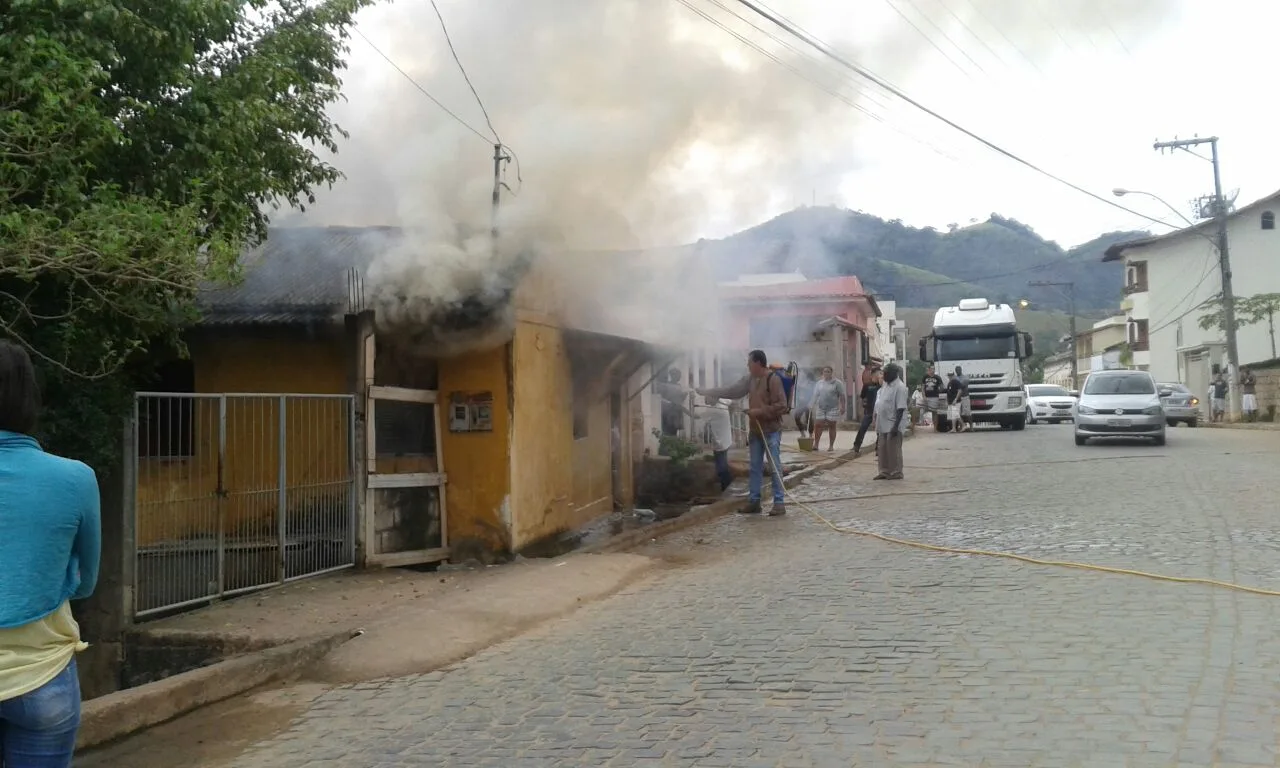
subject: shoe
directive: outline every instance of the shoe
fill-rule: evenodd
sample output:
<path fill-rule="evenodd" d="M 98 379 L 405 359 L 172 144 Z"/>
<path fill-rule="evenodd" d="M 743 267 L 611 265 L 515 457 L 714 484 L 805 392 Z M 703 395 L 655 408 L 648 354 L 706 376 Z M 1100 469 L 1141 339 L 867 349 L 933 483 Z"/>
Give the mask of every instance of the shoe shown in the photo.
<path fill-rule="evenodd" d="M 769 516 L 784 516 L 786 513 L 786 507 L 785 503 L 774 503 L 769 512 Z"/>
<path fill-rule="evenodd" d="M 739 514 L 748 515 L 759 515 L 762 511 L 762 507 L 760 502 L 750 502 L 744 507 L 740 508 L 737 510 Z"/>
<path fill-rule="evenodd" d="M 887 479 L 894 480 L 900 480 L 904 479 L 904 475 L 901 473 L 894 473 L 889 475 Z"/>
<path fill-rule="evenodd" d="M 855 446 L 854 451 L 854 457 L 856 458 L 860 457 L 861 453 L 861 451 L 860 447 Z"/>
<path fill-rule="evenodd" d="M 885 480 L 890 479 L 888 474 L 881 473 L 873 477 L 873 480 Z"/>

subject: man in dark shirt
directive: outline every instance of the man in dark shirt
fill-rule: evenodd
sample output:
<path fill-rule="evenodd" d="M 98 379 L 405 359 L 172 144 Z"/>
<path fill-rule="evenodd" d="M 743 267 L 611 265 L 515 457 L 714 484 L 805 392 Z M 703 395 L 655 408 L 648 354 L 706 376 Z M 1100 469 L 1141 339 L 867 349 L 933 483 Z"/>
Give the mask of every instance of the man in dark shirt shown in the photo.
<path fill-rule="evenodd" d="M 933 367 L 929 366 L 922 381 L 923 394 L 925 398 L 927 411 L 936 415 L 941 408 L 941 398 L 944 388 L 944 383 L 941 377 L 937 375 Z"/>
<path fill-rule="evenodd" d="M 1243 415 L 1247 421 L 1255 421 L 1257 416 L 1256 377 L 1249 368 L 1245 367 L 1241 369 L 1239 381 L 1241 389 L 1242 407 Z"/>
<path fill-rule="evenodd" d="M 959 415 L 952 427 L 956 433 L 963 431 L 965 426 L 963 407 L 964 399 L 967 395 L 967 387 L 962 377 L 949 372 L 946 390 L 946 398 L 949 412 L 954 405 L 954 412 Z"/>

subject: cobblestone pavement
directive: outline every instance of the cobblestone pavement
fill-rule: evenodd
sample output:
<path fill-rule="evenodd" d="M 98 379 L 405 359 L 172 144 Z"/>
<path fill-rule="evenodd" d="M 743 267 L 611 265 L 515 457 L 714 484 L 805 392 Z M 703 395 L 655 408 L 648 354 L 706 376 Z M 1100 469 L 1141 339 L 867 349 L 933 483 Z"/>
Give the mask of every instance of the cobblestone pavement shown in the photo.
<path fill-rule="evenodd" d="M 241 768 L 566 765 L 793 766 L 1273 766 L 1277 764 L 1280 598 L 970 556 L 942 555 L 831 532 L 795 508 L 783 519 L 725 519 L 653 544 L 648 552 L 680 563 L 617 597 L 478 655 L 450 670 L 328 691 L 286 732 L 235 760 Z M 875 484 L 871 460 L 855 462 L 801 486 L 802 497 L 954 490 L 962 492 L 833 502 L 817 507 L 837 523 L 917 539 L 1280 588 L 1280 506 L 1273 486 L 1280 433 L 1177 429 L 1163 448 L 1139 444 L 1074 446 L 1069 426 L 1044 425 L 1020 433 L 926 434 L 907 443 L 908 480 Z"/>

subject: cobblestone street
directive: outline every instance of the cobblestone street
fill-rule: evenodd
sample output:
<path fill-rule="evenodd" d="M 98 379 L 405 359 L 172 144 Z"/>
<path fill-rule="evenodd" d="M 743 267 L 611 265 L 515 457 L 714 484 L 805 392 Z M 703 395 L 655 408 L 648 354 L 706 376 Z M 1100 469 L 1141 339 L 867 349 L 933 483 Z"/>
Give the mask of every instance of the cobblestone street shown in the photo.
<path fill-rule="evenodd" d="M 325 691 L 288 731 L 255 747 L 234 761 L 241 768 L 561 765 L 818 766 L 1273 766 L 1277 764 L 1280 598 L 1141 578 L 930 552 L 832 532 L 795 506 L 785 519 L 724 519 L 653 544 L 641 553 L 672 559 L 675 566 L 611 599 L 488 651 L 448 671 Z M 895 496 L 816 505 L 835 524 L 928 542 L 1230 581 L 1280 590 L 1280 503 L 1272 486 L 1280 433 L 1177 428 L 1162 449 L 1145 444 L 1073 446 L 1070 426 L 1036 426 L 1020 433 L 922 434 L 906 444 L 907 481 L 874 483 L 872 456 L 817 478 L 796 489 L 800 499 L 889 493 Z"/>

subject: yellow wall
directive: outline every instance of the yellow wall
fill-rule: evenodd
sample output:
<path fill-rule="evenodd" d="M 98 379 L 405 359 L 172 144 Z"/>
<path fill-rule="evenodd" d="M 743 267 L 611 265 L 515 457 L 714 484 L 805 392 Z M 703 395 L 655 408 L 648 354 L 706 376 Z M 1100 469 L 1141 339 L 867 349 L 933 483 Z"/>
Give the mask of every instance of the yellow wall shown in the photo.
<path fill-rule="evenodd" d="M 196 399 L 192 422 L 194 455 L 187 458 L 141 459 L 137 467 L 138 545 L 145 546 L 163 541 L 216 533 L 222 520 L 228 536 L 239 538 L 274 537 L 278 520 L 279 399 L 266 397 L 227 398 L 222 498 L 218 494 L 219 401 L 215 398 Z M 293 333 L 225 332 L 190 342 L 196 393 L 268 393 L 343 394 L 349 392 L 347 355 L 341 336 L 305 337 Z M 291 400 L 286 411 L 286 486 L 293 487 L 287 498 L 287 508 L 324 506 L 325 517 L 338 519 L 349 500 L 350 446 L 348 404 L 336 399 L 299 400 Z"/>
<path fill-rule="evenodd" d="M 510 548 L 503 512 L 510 493 L 511 421 L 509 406 L 508 365 L 509 346 L 450 359 L 439 367 L 439 401 L 441 424 L 441 453 L 447 478 L 446 511 L 449 544 L 453 548 L 463 550 L 469 541 L 480 543 L 486 548 L 497 550 Z M 452 392 L 469 393 L 489 392 L 493 394 L 492 432 L 451 433 L 448 429 L 448 399 Z"/>
<path fill-rule="evenodd" d="M 516 550 L 550 535 L 573 529 L 612 509 L 609 400 L 600 392 L 593 393 L 588 419 L 588 438 L 573 440 L 572 377 L 563 334 L 558 328 L 526 321 L 518 322 L 513 344 L 514 378 L 514 413 L 511 452 L 511 479 L 513 546 Z"/>

